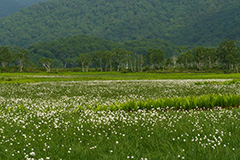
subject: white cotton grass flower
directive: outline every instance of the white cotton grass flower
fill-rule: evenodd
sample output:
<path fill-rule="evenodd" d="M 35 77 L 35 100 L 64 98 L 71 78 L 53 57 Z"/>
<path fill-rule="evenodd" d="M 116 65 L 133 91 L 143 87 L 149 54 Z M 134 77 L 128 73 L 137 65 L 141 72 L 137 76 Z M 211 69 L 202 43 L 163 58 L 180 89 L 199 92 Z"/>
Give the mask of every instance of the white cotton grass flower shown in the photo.
<path fill-rule="evenodd" d="M 31 156 L 35 156 L 36 155 L 35 152 L 31 152 L 30 154 Z"/>

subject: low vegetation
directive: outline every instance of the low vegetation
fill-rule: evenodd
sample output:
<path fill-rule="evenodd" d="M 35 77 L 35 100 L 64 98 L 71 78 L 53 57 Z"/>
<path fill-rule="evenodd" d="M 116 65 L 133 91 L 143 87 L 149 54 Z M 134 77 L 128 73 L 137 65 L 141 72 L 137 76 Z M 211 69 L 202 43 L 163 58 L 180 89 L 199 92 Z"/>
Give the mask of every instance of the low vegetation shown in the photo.
<path fill-rule="evenodd" d="M 238 73 L 232 73 L 228 74 L 220 73 L 132 73 L 110 72 L 59 72 L 55 71 L 57 72 L 46 73 L 48 72 L 30 73 L 1 73 L 0 76 L 0 83 L 33 83 L 38 82 L 61 81 L 75 81 L 98 80 L 153 80 L 176 79 L 205 79 L 205 81 L 198 81 L 192 83 L 196 85 L 213 84 L 234 83 L 238 83 L 238 79 L 240 78 Z M 235 79 L 233 80 L 229 80 L 225 82 L 219 81 L 206 81 L 208 79 Z"/>
<path fill-rule="evenodd" d="M 119 80 L 85 81 L 67 81 L 28 83 L 0 83 L 0 94 L 0 159 L 141 159 L 145 160 L 156 159 L 239 159 L 240 137 L 239 139 L 240 126 L 239 122 L 240 118 L 239 102 L 240 84 L 222 84 L 230 80 L 221 79 L 191 80 Z M 200 85 L 194 84 L 203 81 L 208 83 Z M 221 83 L 209 83 L 212 81 Z"/>

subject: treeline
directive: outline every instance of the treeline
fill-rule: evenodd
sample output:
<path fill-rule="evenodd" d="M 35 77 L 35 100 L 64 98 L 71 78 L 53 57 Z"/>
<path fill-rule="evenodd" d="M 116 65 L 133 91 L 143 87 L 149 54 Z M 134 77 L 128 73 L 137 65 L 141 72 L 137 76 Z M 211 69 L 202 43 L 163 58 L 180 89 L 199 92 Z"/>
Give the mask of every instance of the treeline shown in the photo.
<path fill-rule="evenodd" d="M 195 67 L 197 70 L 201 71 L 205 69 L 217 68 L 218 69 L 224 69 L 230 70 L 230 71 L 235 69 L 236 72 L 238 72 L 238 68 L 240 63 L 240 48 L 238 47 L 237 46 L 238 42 L 234 40 L 226 39 L 225 41 L 221 42 L 219 46 L 215 49 L 216 48 L 206 48 L 202 46 L 200 46 L 196 48 L 187 50 L 183 48 L 182 52 L 178 57 L 177 62 L 181 67 L 188 68 L 190 67 L 193 68 Z"/>
<path fill-rule="evenodd" d="M 20 47 L 15 47 L 13 48 L 9 46 L 4 46 L 6 47 L 0 47 L 0 55 L 1 71 L 4 72 L 6 71 L 6 67 L 9 66 L 18 66 L 19 68 L 19 72 L 22 72 L 23 70 L 24 63 L 28 63 L 29 61 L 29 52 L 27 50 L 19 48 Z"/>
<path fill-rule="evenodd" d="M 165 52 L 160 48 L 150 49 L 145 52 L 141 53 L 134 52 L 130 50 L 126 50 L 121 48 L 115 48 L 111 50 L 98 50 L 90 53 L 78 52 L 76 57 L 69 59 L 71 58 L 62 59 L 65 61 L 58 60 L 50 58 L 51 56 L 50 52 L 44 52 L 46 56 L 39 56 L 40 58 L 35 62 L 31 61 L 31 57 L 35 53 L 31 53 L 35 50 L 29 50 L 29 51 L 18 48 L 4 47 L 0 47 L 0 59 L 2 71 L 6 71 L 6 66 L 19 66 L 19 71 L 22 72 L 23 70 L 23 64 L 27 62 L 32 65 L 38 63 L 40 65 L 45 68 L 47 72 L 51 72 L 51 68 L 68 68 L 68 63 L 73 63 L 76 65 L 72 67 L 82 68 L 81 69 L 82 72 L 95 71 L 114 71 L 129 72 L 158 71 L 178 69 L 187 70 L 193 70 L 202 71 L 211 69 L 222 70 L 227 70 L 231 72 L 238 72 L 238 68 L 240 64 L 240 48 L 237 46 L 238 42 L 234 40 L 227 39 L 221 43 L 217 48 L 209 48 L 201 46 L 191 49 L 184 47 L 179 47 L 171 57 L 167 57 Z M 63 51 L 64 55 L 68 55 L 68 53 Z M 61 64 L 56 64 L 57 61 Z"/>
<path fill-rule="evenodd" d="M 51 58 L 53 65 L 53 67 L 58 68 L 68 68 L 77 67 L 80 65 L 76 61 L 77 57 L 81 54 L 87 54 L 92 55 L 96 53 L 94 52 L 101 51 L 111 51 L 117 48 L 121 49 L 125 51 L 130 51 L 137 55 L 141 54 L 145 56 L 149 49 L 157 49 L 161 48 L 164 53 L 166 58 L 173 56 L 177 47 L 177 46 L 170 42 L 157 39 L 153 39 L 149 40 L 147 39 L 131 41 L 121 42 L 114 42 L 107 40 L 102 39 L 95 37 L 91 37 L 84 35 L 78 35 L 80 36 L 75 36 L 68 38 L 63 39 L 63 38 L 52 41 L 47 42 L 43 42 L 35 44 L 29 47 L 29 50 L 31 54 L 30 60 L 36 64 L 37 64 L 41 58 Z M 94 67 L 98 64 L 93 64 Z"/>

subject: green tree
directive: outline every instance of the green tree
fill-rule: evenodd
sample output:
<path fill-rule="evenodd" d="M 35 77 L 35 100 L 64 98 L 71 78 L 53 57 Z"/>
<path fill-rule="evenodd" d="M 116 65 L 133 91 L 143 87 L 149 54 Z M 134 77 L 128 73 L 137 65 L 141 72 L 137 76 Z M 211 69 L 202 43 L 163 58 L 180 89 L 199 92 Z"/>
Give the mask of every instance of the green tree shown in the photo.
<path fill-rule="evenodd" d="M 150 49 L 147 54 L 147 58 L 149 65 L 150 63 L 150 68 L 152 68 L 153 70 L 155 64 L 156 65 L 157 65 L 158 70 L 164 61 L 165 57 L 165 56 L 162 50 L 160 49 Z"/>
<path fill-rule="evenodd" d="M 15 48 L 16 52 L 16 56 L 19 63 L 19 71 L 22 72 L 23 70 L 24 62 L 28 60 L 29 54 L 30 53 L 26 50 L 22 49 L 18 47 Z"/>
<path fill-rule="evenodd" d="M 224 40 L 226 41 L 221 42 L 221 43 L 217 49 L 217 55 L 219 59 L 221 64 L 222 64 L 223 68 L 228 67 L 230 70 L 231 66 L 235 60 L 233 59 L 238 57 L 236 57 L 238 50 L 236 46 L 237 41 L 228 39 Z"/>
<path fill-rule="evenodd" d="M 155 68 L 154 67 L 154 51 L 155 50 L 151 49 L 147 52 L 146 58 L 147 56 L 147 62 L 150 66 L 151 69 Z"/>
<path fill-rule="evenodd" d="M 182 65 L 186 68 L 188 69 L 188 68 L 192 63 L 194 59 L 193 55 L 191 50 L 188 50 L 179 55 L 178 60 L 177 58 L 177 63 L 181 64 Z"/>
<path fill-rule="evenodd" d="M 119 48 L 116 48 L 112 50 L 112 51 L 114 55 L 114 59 L 117 66 L 117 71 L 120 71 L 121 62 L 122 60 L 124 51 L 123 50 Z"/>
<path fill-rule="evenodd" d="M 77 61 L 78 62 L 81 64 L 82 72 L 84 72 L 85 65 L 86 61 L 86 54 L 85 53 L 83 54 L 79 54 Z"/>
<path fill-rule="evenodd" d="M 90 64 L 91 65 L 93 57 L 88 53 L 82 53 L 84 54 L 79 54 L 77 61 L 77 62 L 81 63 L 82 72 L 86 71 L 87 73 L 89 69 Z"/>
<path fill-rule="evenodd" d="M 205 48 L 203 46 L 199 46 L 199 47 L 193 49 L 193 52 L 194 60 L 196 64 L 198 70 L 202 70 L 203 68 L 204 62 L 205 58 L 204 60 L 205 54 L 204 56 Z"/>
<path fill-rule="evenodd" d="M 49 58 L 41 58 L 39 61 L 46 70 L 48 72 L 52 71 L 51 70 L 52 60 Z"/>
<path fill-rule="evenodd" d="M 138 54 L 137 56 L 138 66 L 138 71 L 141 72 L 143 71 L 144 58 L 142 54 Z"/>
<path fill-rule="evenodd" d="M 91 54 L 87 53 L 86 56 L 86 60 L 85 64 L 86 72 L 88 72 L 89 68 L 93 61 L 93 56 Z"/>
<path fill-rule="evenodd" d="M 207 61 L 208 63 L 208 67 L 211 68 L 212 68 L 213 63 L 216 62 L 217 58 L 215 49 L 213 48 L 205 48 L 204 52 L 205 52 L 206 63 Z"/>
<path fill-rule="evenodd" d="M 101 72 L 103 72 L 103 64 L 104 56 L 104 52 L 99 50 L 100 51 L 95 52 L 94 55 L 94 59 L 96 63 L 100 68 Z"/>
<path fill-rule="evenodd" d="M 131 55 L 132 57 L 133 52 L 129 51 L 124 51 L 123 55 L 124 54 L 125 65 L 125 69 L 129 69 L 129 64 L 131 60 Z"/>
<path fill-rule="evenodd" d="M 154 49 L 153 58 L 154 56 L 154 62 L 157 66 L 158 69 L 160 69 L 160 67 L 163 63 L 165 58 L 165 55 L 161 49 Z"/>
<path fill-rule="evenodd" d="M 0 47 L 0 61 L 3 69 L 5 69 L 5 68 L 7 64 L 8 63 L 12 60 L 13 54 L 13 53 L 10 48 L 11 47 L 6 46 L 4 47 Z"/>
<path fill-rule="evenodd" d="M 109 67 L 109 71 L 112 72 L 113 70 L 113 63 L 114 53 L 110 51 L 105 51 L 104 54 L 105 59 L 104 57 L 105 61 L 105 70 L 106 72 L 108 65 Z"/>

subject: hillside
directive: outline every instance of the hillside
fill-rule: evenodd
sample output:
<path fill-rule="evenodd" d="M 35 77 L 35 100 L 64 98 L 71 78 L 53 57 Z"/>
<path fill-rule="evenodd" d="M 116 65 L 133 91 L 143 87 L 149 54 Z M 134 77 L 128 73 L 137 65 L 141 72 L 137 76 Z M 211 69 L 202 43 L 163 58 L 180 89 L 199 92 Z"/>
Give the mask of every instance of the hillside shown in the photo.
<path fill-rule="evenodd" d="M 173 34 L 172 40 L 173 39 L 179 39 L 181 38 L 184 43 L 190 45 L 195 45 L 208 44 L 209 46 L 213 46 L 220 43 L 223 39 L 229 38 L 235 40 L 240 40 L 240 8 L 240 4 L 239 2 L 235 2 L 227 6 L 222 8 L 218 11 L 212 13 L 207 16 L 200 17 L 192 22 L 192 24 L 178 30 L 179 31 L 177 32 L 182 34 L 177 34 L 177 33 Z"/>
<path fill-rule="evenodd" d="M 15 12 L 23 8 L 31 5 L 35 3 L 37 3 L 41 1 L 47 1 L 45 0 L 1 0 L 0 3 L 0 17 L 4 17 L 10 15 Z"/>
<path fill-rule="evenodd" d="M 86 34 L 91 36 L 95 36 L 113 41 L 125 41 L 130 40 L 153 39 L 158 38 L 171 41 L 180 45 L 196 44 L 207 45 L 216 45 L 226 37 L 230 37 L 234 39 L 238 38 L 239 32 L 238 26 L 240 25 L 239 14 L 239 6 L 236 0 L 167 0 L 153 0 L 145 1 L 133 0 L 129 1 L 125 0 L 113 0 L 110 2 L 106 0 L 50 0 L 50 1 L 30 6 L 11 16 L 0 19 L 0 45 L 14 45 L 22 47 L 27 47 L 32 44 L 43 41 L 48 41 L 63 37 L 70 37 L 79 34 Z M 234 11 L 235 15 L 231 15 Z M 211 30 L 209 26 L 213 27 Z"/>
<path fill-rule="evenodd" d="M 165 58 L 170 57 L 176 54 L 177 46 L 176 46 L 170 42 L 165 41 L 158 39 L 144 40 L 140 40 L 128 41 L 123 43 L 119 42 L 115 42 L 101 39 L 97 37 L 91 37 L 84 35 L 79 35 L 68 38 L 62 38 L 47 42 L 37 43 L 29 47 L 31 54 L 31 60 L 37 64 L 39 59 L 43 57 L 52 58 L 50 59 L 56 60 L 58 64 L 63 62 L 67 59 L 74 59 L 72 63 L 74 64 L 79 54 L 88 53 L 93 53 L 100 50 L 103 51 L 110 51 L 116 48 L 121 48 L 121 49 L 133 52 L 135 54 L 146 54 L 149 49 L 161 49 L 165 54 Z"/>

